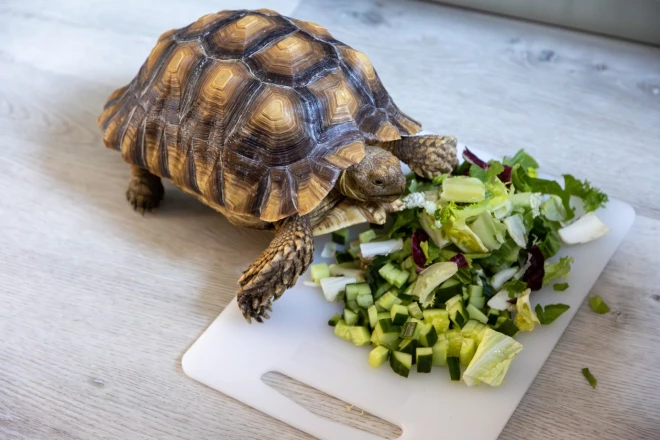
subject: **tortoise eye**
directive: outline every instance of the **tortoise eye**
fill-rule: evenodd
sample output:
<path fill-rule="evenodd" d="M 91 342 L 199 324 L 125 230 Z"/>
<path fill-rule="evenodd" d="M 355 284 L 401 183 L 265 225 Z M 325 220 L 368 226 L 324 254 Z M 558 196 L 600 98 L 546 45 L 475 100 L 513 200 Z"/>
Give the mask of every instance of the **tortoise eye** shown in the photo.
<path fill-rule="evenodd" d="M 380 186 L 383 185 L 384 182 L 383 181 L 379 179 L 374 179 L 376 180 L 373 180 L 374 185 Z"/>

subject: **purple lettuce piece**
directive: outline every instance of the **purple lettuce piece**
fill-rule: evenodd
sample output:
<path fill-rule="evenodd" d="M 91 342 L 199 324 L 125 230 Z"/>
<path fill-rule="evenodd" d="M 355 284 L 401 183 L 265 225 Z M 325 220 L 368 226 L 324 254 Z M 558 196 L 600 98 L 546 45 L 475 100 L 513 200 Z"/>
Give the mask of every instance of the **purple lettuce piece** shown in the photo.
<path fill-rule="evenodd" d="M 511 179 L 512 167 L 508 165 L 504 164 L 504 171 L 501 172 L 498 176 L 498 177 L 502 182 L 506 184 L 511 182 Z"/>
<path fill-rule="evenodd" d="M 411 241 L 412 255 L 413 259 L 417 266 L 418 272 L 426 266 L 426 258 L 420 246 L 420 243 L 426 241 L 428 242 L 429 238 L 428 234 L 422 229 L 417 229 L 413 235 Z"/>
<path fill-rule="evenodd" d="M 451 257 L 449 261 L 454 262 L 456 263 L 459 268 L 466 268 L 470 267 L 464 255 L 460 253 L 459 253 L 452 257 Z"/>
<path fill-rule="evenodd" d="M 528 254 L 528 260 L 530 265 L 523 276 L 523 280 L 533 292 L 541 289 L 543 284 L 543 278 L 545 274 L 544 266 L 545 258 L 539 247 L 536 245 L 527 250 Z"/>
<path fill-rule="evenodd" d="M 462 155 L 465 160 L 471 164 L 478 166 L 485 170 L 487 170 L 489 166 L 490 165 L 479 158 L 466 147 L 464 150 Z"/>

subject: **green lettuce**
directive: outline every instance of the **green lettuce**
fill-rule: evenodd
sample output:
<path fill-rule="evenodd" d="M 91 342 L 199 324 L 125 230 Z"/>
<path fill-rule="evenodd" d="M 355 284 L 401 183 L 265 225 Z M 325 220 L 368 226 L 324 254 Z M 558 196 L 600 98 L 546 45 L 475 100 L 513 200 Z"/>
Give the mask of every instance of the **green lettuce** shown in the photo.
<path fill-rule="evenodd" d="M 545 273 L 543 279 L 543 284 L 548 285 L 552 280 L 568 276 L 570 272 L 571 266 L 574 260 L 572 257 L 561 257 L 559 261 L 554 263 L 550 263 L 546 261 L 544 269 Z"/>
<path fill-rule="evenodd" d="M 592 187 L 589 181 L 581 181 L 569 174 L 563 175 L 565 184 L 565 189 L 570 195 L 578 197 L 583 200 L 585 209 L 588 212 L 594 211 L 599 208 L 604 206 L 609 200 L 608 196 L 598 189 Z"/>
<path fill-rule="evenodd" d="M 527 170 L 530 169 L 539 169 L 539 164 L 533 158 L 522 149 L 521 149 L 510 159 L 507 157 L 504 158 L 503 163 L 512 167 L 518 164 Z"/>
<path fill-rule="evenodd" d="M 536 324 L 541 324 L 535 312 L 530 303 L 530 297 L 531 289 L 526 289 L 516 302 L 516 307 L 517 313 L 513 323 L 522 331 L 530 331 L 534 330 Z"/>
<path fill-rule="evenodd" d="M 550 324 L 556 320 L 560 316 L 565 312 L 570 309 L 570 306 L 563 304 L 551 304 L 545 306 L 545 310 L 540 304 L 535 307 L 535 311 L 539 320 L 542 325 L 546 325 Z"/>
<path fill-rule="evenodd" d="M 472 386 L 477 385 L 483 382 L 491 386 L 496 387 L 501 385 L 512 361 L 523 348 L 522 344 L 510 337 L 489 328 L 487 328 L 474 356 L 463 374 L 463 379 L 468 386 Z"/>

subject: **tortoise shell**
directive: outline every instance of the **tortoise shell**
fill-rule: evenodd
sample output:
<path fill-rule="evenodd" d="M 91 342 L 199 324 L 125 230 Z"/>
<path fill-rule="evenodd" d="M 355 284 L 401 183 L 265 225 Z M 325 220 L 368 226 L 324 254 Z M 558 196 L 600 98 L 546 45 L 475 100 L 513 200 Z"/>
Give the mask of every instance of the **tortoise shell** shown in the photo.
<path fill-rule="evenodd" d="M 121 151 L 124 160 L 165 178 L 219 210 L 240 216 L 273 222 L 296 213 L 303 215 L 314 209 L 333 187 L 342 170 L 363 160 L 365 143 L 395 140 L 419 131 L 421 126 L 398 109 L 385 89 L 366 55 L 336 40 L 322 26 L 282 16 L 273 11 L 261 9 L 256 11 L 227 11 L 206 15 L 186 27 L 169 31 L 162 35 L 134 79 L 128 85 L 111 93 L 98 122 L 103 131 L 105 147 Z"/>

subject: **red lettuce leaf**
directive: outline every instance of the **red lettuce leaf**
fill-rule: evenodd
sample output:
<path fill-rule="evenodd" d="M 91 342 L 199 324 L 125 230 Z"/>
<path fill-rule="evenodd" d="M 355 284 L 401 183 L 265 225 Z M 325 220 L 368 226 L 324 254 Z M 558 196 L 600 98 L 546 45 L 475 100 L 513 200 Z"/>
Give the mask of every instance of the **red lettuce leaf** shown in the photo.
<path fill-rule="evenodd" d="M 420 243 L 429 240 L 429 235 L 422 229 L 417 229 L 412 236 L 411 242 L 412 256 L 414 261 L 419 269 L 423 269 L 426 264 L 426 258 L 420 246 Z"/>
<path fill-rule="evenodd" d="M 501 172 L 498 176 L 498 177 L 502 182 L 506 184 L 511 182 L 512 167 L 508 165 L 503 165 L 505 170 Z"/>
<path fill-rule="evenodd" d="M 489 166 L 490 165 L 479 158 L 466 147 L 463 152 L 462 155 L 465 160 L 469 163 L 480 167 L 485 170 L 487 170 Z"/>
<path fill-rule="evenodd" d="M 464 255 L 460 253 L 459 253 L 452 257 L 451 257 L 449 261 L 454 262 L 456 263 L 459 268 L 466 268 L 470 267 Z"/>
<path fill-rule="evenodd" d="M 523 280 L 533 292 L 541 289 L 543 284 L 543 278 L 545 274 L 544 266 L 545 258 L 539 247 L 536 245 L 527 250 L 528 254 L 528 260 L 530 264 L 523 277 Z"/>

